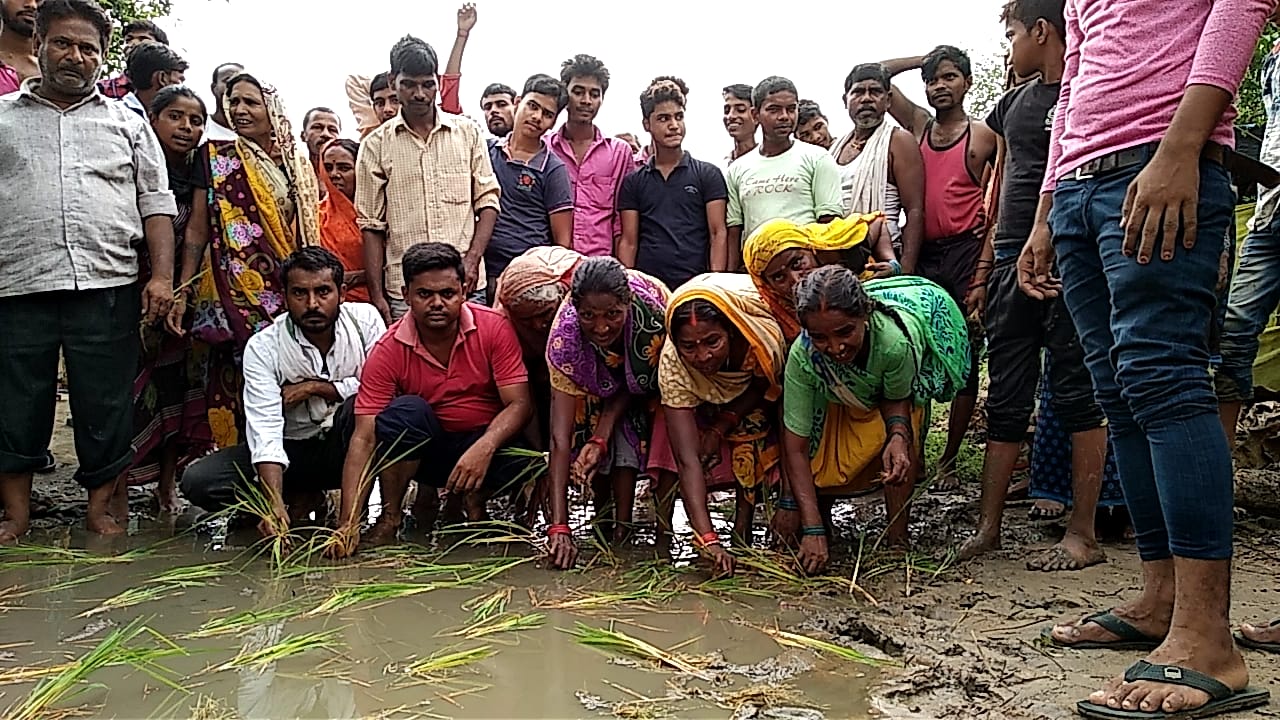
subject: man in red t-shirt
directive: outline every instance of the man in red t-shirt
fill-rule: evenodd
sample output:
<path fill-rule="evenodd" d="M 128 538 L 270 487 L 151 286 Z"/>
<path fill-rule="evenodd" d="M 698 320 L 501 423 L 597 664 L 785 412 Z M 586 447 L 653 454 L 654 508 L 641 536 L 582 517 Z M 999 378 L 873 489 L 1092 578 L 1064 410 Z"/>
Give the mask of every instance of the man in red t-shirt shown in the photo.
<path fill-rule="evenodd" d="M 438 509 L 438 488 L 467 496 L 470 519 L 483 512 L 484 493 L 500 489 L 517 475 L 529 460 L 497 452 L 515 443 L 534 413 L 518 338 L 507 318 L 495 310 L 465 302 L 463 259 L 456 249 L 444 243 L 421 243 L 410 247 L 403 256 L 404 298 L 410 312 L 394 324 L 369 352 L 361 376 L 361 386 L 355 404 L 355 428 L 344 467 L 338 541 L 328 553 L 333 557 L 354 553 L 361 508 L 366 504 L 374 475 L 381 478 L 382 515 L 361 542 L 369 546 L 393 541 L 403 521 L 402 503 L 410 480 L 417 478 L 420 488 L 415 509 L 428 532 Z"/>

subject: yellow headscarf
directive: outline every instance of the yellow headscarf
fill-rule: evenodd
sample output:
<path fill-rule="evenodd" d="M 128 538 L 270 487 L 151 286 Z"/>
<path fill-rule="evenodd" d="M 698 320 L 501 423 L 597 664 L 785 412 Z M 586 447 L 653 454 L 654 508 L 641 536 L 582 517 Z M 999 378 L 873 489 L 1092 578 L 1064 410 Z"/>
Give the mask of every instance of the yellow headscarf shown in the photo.
<path fill-rule="evenodd" d="M 713 376 L 706 376 L 687 366 L 679 354 L 672 339 L 668 339 L 662 350 L 659 371 L 659 385 L 663 404 L 670 407 L 691 408 L 704 403 L 723 405 L 735 399 L 748 388 L 756 377 L 765 378 L 771 384 L 765 396 L 767 400 L 776 400 L 781 394 L 781 378 L 785 361 L 786 346 L 782 332 L 772 313 L 748 279 L 737 273 L 705 273 L 694 278 L 674 292 L 667 306 L 666 321 L 669 329 L 675 308 L 696 299 L 706 300 L 722 312 L 752 347 L 748 363 L 750 370 L 717 373 Z"/>
<path fill-rule="evenodd" d="M 801 225 L 785 219 L 773 219 L 759 226 L 746 240 L 743 250 L 744 263 L 761 296 L 770 307 L 788 339 L 796 337 L 800 329 L 794 307 L 794 299 L 781 297 L 769 288 L 763 276 L 768 265 L 778 254 L 788 249 L 801 248 L 817 252 L 849 250 L 865 241 L 872 223 L 885 217 L 882 212 L 866 214 L 857 214 L 844 218 L 838 218 L 827 224 L 815 223 Z"/>

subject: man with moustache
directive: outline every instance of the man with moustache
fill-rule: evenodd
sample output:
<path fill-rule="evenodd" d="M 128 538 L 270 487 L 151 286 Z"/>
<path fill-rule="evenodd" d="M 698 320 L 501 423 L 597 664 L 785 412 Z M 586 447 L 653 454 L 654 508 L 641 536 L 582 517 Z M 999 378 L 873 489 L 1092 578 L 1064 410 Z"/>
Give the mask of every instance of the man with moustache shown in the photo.
<path fill-rule="evenodd" d="M 230 127 L 230 121 L 226 113 L 225 105 L 226 83 L 234 76 L 244 72 L 244 66 L 238 63 L 231 62 L 222 64 L 214 69 L 210 88 L 214 101 L 215 110 L 205 125 L 203 138 L 207 141 L 235 141 L 239 135 Z"/>
<path fill-rule="evenodd" d="M 338 138 L 341 132 L 341 122 L 335 111 L 327 107 L 320 106 L 311 109 L 304 115 L 303 126 L 300 136 L 307 148 L 313 165 L 319 172 L 321 161 L 320 153 L 322 149 L 332 141 Z"/>
<path fill-rule="evenodd" d="M 650 137 L 654 152 L 639 169 L 623 181 L 618 200 L 623 232 L 618 249 L 618 258 L 626 267 L 633 267 L 661 280 L 670 288 L 677 288 L 701 273 L 725 271 L 728 262 L 726 216 L 727 191 L 722 173 L 715 165 L 694 158 L 681 146 L 685 135 L 685 97 L 678 87 L 668 84 L 658 84 L 647 89 L 641 97 L 643 124 Z"/>
<path fill-rule="evenodd" d="M 107 14 L 94 0 L 42 0 L 35 21 L 35 42 L 41 77 L 27 79 L 19 92 L 0 97 L 0 266 L 0 398 L 0 493 L 6 516 L 0 524 L 0 544 L 13 543 L 28 531 L 32 472 L 44 466 L 54 420 L 59 352 L 65 357 L 79 464 L 75 479 L 88 490 L 87 528 L 97 534 L 123 534 L 109 507 L 118 476 L 132 462 L 132 389 L 138 362 L 139 319 L 147 325 L 165 317 L 172 304 L 175 199 L 169 189 L 164 154 L 149 125 L 122 104 L 103 97 L 95 87 L 113 27 Z M 137 246 L 145 242 L 153 265 L 151 279 L 139 289 Z M 56 128 L 63 141 L 50 140 L 50 128 Z"/>
<path fill-rule="evenodd" d="M 997 140 L 994 132 L 982 121 L 974 122 L 964 110 L 964 99 L 972 84 L 971 64 L 966 52 L 945 44 L 920 57 L 885 61 L 890 77 L 909 69 L 920 68 L 933 114 L 914 103 L 895 88 L 891 88 L 890 113 L 903 128 L 911 132 L 918 142 L 924 166 L 924 232 L 914 272 L 941 285 L 967 313 L 977 310 L 969 290 L 986 287 L 972 282 L 980 264 L 989 270 L 993 261 L 980 259 L 986 231 L 985 190 L 996 159 Z M 954 490 L 958 485 L 954 464 L 975 408 L 978 391 L 978 361 L 976 344 L 969 378 L 951 406 L 946 444 L 938 462 L 933 489 L 940 491 Z"/>
<path fill-rule="evenodd" d="M 547 146 L 544 137 L 568 102 L 567 93 L 561 81 L 544 74 L 537 74 L 527 80 L 519 97 L 515 99 L 514 129 L 504 136 L 488 142 L 490 160 L 501 189 L 501 209 L 491 238 L 484 252 L 486 271 L 492 280 L 488 285 L 488 302 L 492 304 L 496 291 L 496 280 L 513 259 L 533 247 L 555 244 L 572 249 L 574 194 L 567 167 Z"/>
<path fill-rule="evenodd" d="M 181 484 L 183 495 L 197 506 L 212 513 L 236 504 L 244 483 L 257 479 L 275 514 L 274 521 L 263 520 L 258 526 L 264 537 L 283 533 L 323 505 L 321 491 L 340 487 L 346 447 L 352 431 L 354 401 L 367 354 L 386 329 L 379 314 L 370 304 L 343 302 L 343 265 L 330 250 L 314 246 L 303 248 L 287 258 L 281 267 L 287 311 L 249 339 L 243 357 L 247 444 L 222 449 L 191 464 L 184 473 Z"/>
<path fill-rule="evenodd" d="M 437 56 L 428 43 L 407 35 L 391 49 L 390 64 L 401 106 L 400 115 L 371 132 L 363 141 L 357 162 L 356 206 L 357 220 L 364 237 L 366 278 L 372 303 L 387 321 L 403 316 L 409 308 L 399 293 L 405 285 L 400 275 L 402 258 L 409 247 L 422 242 L 447 242 L 462 252 L 466 273 L 464 284 L 468 296 L 486 284 L 482 261 L 498 216 L 500 191 L 479 126 L 466 119 L 440 110 L 435 103 L 438 86 Z"/>
<path fill-rule="evenodd" d="M 463 259 L 457 249 L 445 243 L 421 243 L 408 248 L 402 259 L 403 294 L 411 311 L 390 327 L 369 353 L 355 407 L 355 426 L 343 474 L 338 540 L 325 550 L 330 557 L 343 557 L 355 552 L 358 544 L 371 546 L 394 541 L 403 521 L 402 504 L 410 479 L 420 483 L 414 515 L 429 534 L 439 508 L 439 489 L 466 501 L 469 520 L 483 519 L 485 495 L 508 486 L 527 465 L 527 459 L 500 450 L 514 445 L 534 416 L 527 375 L 515 329 L 502 312 L 465 301 Z M 383 512 L 365 537 L 358 538 L 361 511 L 367 504 L 373 479 L 367 469 L 376 454 L 392 463 L 378 474 Z"/>
<path fill-rule="evenodd" d="M 38 64 L 33 45 L 34 27 L 38 0 L 0 0 L 0 96 L 17 91 L 23 79 L 38 75 Z"/>
<path fill-rule="evenodd" d="M 723 124 L 734 144 L 732 149 L 724 159 L 723 167 L 726 168 L 739 158 L 755 149 L 757 145 L 756 132 L 758 125 L 751 112 L 752 104 L 752 86 L 745 84 L 734 84 L 725 87 L 722 91 L 724 104 L 723 109 Z"/>
<path fill-rule="evenodd" d="M 486 87 L 482 94 L 480 105 L 488 131 L 496 138 L 504 138 L 511 133 L 514 127 L 514 107 L 516 103 L 517 93 L 513 88 L 501 83 L 492 83 Z"/>
<path fill-rule="evenodd" d="M 863 64 L 854 67 L 844 81 L 844 94 L 853 129 L 832 146 L 831 152 L 840 170 L 845 215 L 884 211 L 892 240 L 905 274 L 914 273 L 923 231 L 924 207 L 924 185 L 923 162 L 919 146 L 909 132 L 884 122 L 894 96 L 888 72 L 881 64 Z M 903 213 L 906 219 L 905 228 L 899 223 Z"/>
<path fill-rule="evenodd" d="M 560 77 L 569 92 L 568 116 L 560 129 L 549 136 L 548 145 L 567 167 L 574 187 L 574 214 L 573 249 L 586 256 L 612 256 L 621 233 L 621 224 L 616 205 L 618 191 L 624 178 L 635 169 L 634 152 L 625 140 L 604 135 L 594 122 L 609 86 L 610 74 L 602 61 L 590 55 L 580 54 L 563 62 Z"/>

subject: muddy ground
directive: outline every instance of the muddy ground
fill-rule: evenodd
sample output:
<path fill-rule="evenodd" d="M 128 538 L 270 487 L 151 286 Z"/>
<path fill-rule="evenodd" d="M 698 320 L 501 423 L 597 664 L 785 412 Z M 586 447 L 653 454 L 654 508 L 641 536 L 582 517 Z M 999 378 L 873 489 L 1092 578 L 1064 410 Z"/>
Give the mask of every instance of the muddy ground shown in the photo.
<path fill-rule="evenodd" d="M 871 704 L 883 718 L 1065 718 L 1074 716 L 1074 704 L 1141 656 L 1140 652 L 1054 651 L 1037 642 L 1041 629 L 1052 622 L 1111 607 L 1138 592 L 1139 562 L 1133 545 L 1114 541 L 1105 546 L 1109 562 L 1083 571 L 1051 574 L 1025 570 L 1025 559 L 1055 541 L 1062 528 L 1035 526 L 1026 520 L 1027 505 L 1011 505 L 1005 517 L 1004 550 L 959 566 L 947 561 L 976 521 L 977 477 L 980 446 L 968 445 L 960 466 L 964 487 L 951 495 L 924 495 L 913 508 L 912 534 L 916 552 L 945 567 L 937 576 L 900 569 L 859 584 L 879 603 L 864 602 L 859 610 L 831 612 L 815 597 L 803 604 L 814 609 L 806 629 L 831 633 L 840 641 L 875 646 L 904 663 L 901 670 L 887 670 L 872 691 Z M 1280 520 L 1238 514 L 1232 617 L 1234 622 L 1267 620 L 1280 614 Z M 67 405 L 63 400 L 52 448 L 60 462 L 56 473 L 37 477 L 33 513 L 36 526 L 60 525 L 83 520 L 84 494 L 73 482 L 74 452 L 70 429 L 62 422 Z M 845 508 L 843 515 L 872 542 L 881 528 L 882 505 L 872 497 Z M 1247 652 L 1254 686 L 1270 689 L 1280 699 L 1280 656 Z M 845 536 L 833 549 L 837 573 L 852 575 L 857 540 Z M 136 512 L 150 508 L 149 492 L 133 488 L 130 499 Z M 1280 717 L 1279 700 L 1273 707 L 1244 717 Z"/>

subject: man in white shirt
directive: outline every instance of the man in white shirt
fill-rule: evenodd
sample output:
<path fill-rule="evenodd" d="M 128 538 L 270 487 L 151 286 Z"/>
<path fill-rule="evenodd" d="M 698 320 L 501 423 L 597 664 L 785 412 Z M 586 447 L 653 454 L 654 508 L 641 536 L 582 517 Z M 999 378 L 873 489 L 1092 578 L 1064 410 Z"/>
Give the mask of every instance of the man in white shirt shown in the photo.
<path fill-rule="evenodd" d="M 248 340 L 243 360 L 247 444 L 226 448 L 195 462 L 185 471 L 181 483 L 182 492 L 193 504 L 212 512 L 234 505 L 243 493 L 242 484 L 256 476 L 275 513 L 274 521 L 263 520 L 258 527 L 264 536 L 282 533 L 320 507 L 321 491 L 339 488 L 348 442 L 354 426 L 353 405 L 366 355 L 386 329 L 380 315 L 371 304 L 342 302 L 343 266 L 335 254 L 321 247 L 306 247 L 292 254 L 282 266 L 288 312 Z"/>
<path fill-rule="evenodd" d="M 230 126 L 230 121 L 226 115 L 225 104 L 226 81 L 245 71 L 241 64 L 232 62 L 219 65 L 213 72 L 210 90 L 213 97 L 215 111 L 210 116 L 204 128 L 204 141 L 228 141 L 237 139 L 237 134 Z"/>

